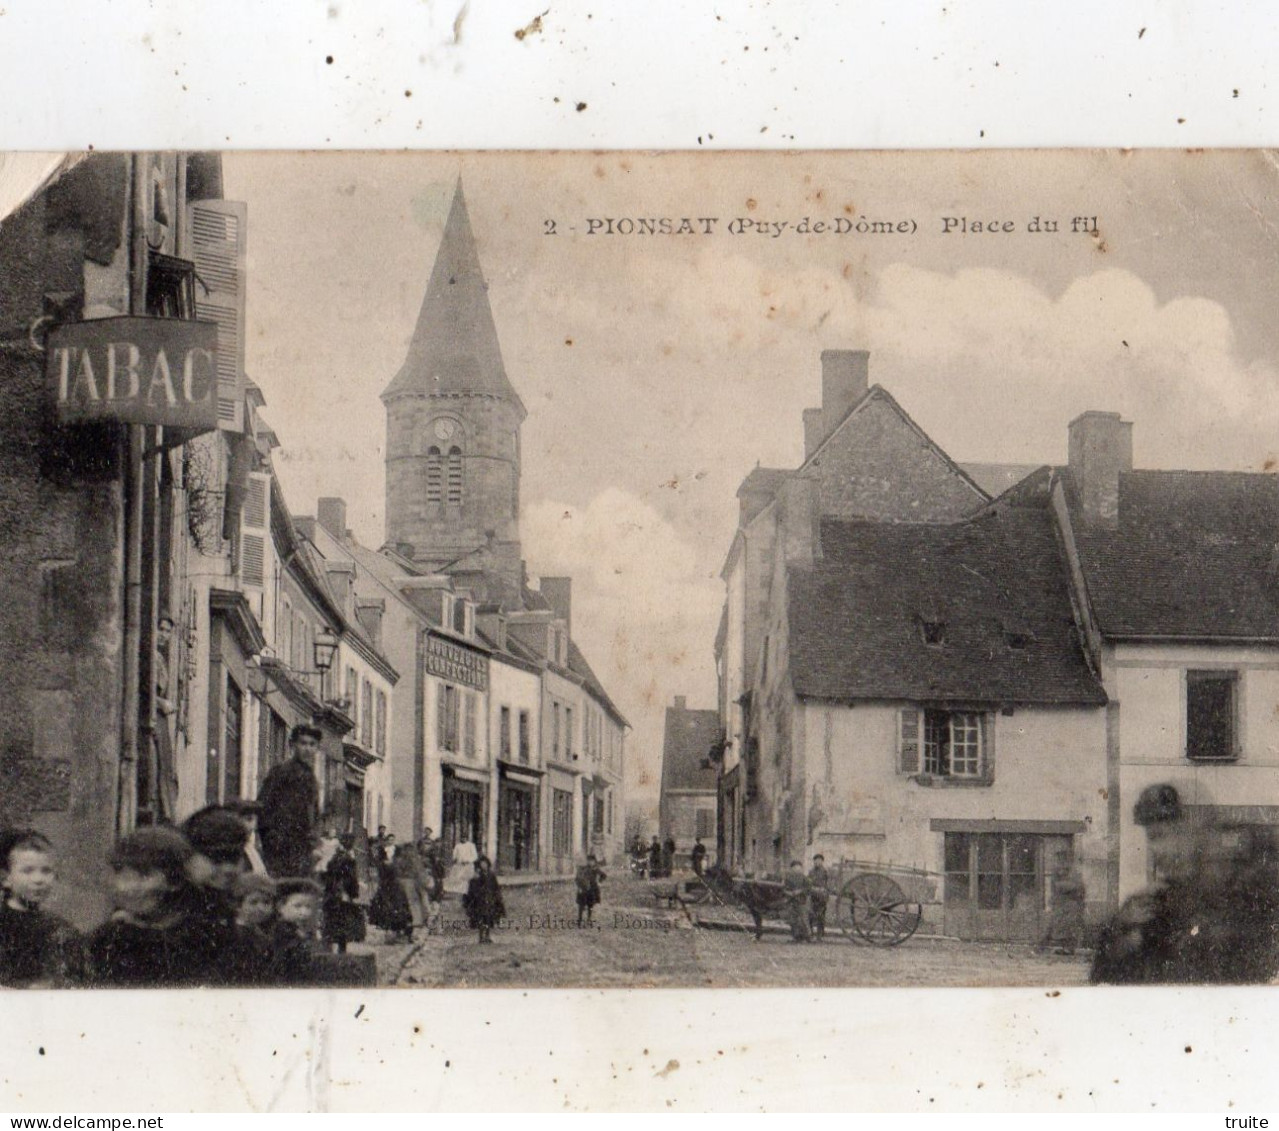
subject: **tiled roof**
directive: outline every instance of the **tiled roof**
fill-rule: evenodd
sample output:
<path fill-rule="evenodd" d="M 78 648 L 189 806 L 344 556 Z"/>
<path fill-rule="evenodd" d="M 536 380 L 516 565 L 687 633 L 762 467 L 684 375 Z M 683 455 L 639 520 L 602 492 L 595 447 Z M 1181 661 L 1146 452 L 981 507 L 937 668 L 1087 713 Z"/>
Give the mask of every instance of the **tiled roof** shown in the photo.
<path fill-rule="evenodd" d="M 881 524 L 823 520 L 822 558 L 814 567 L 789 570 L 789 647 L 793 686 L 799 696 L 839 700 L 870 699 L 1058 704 L 1103 704 L 1107 698 L 1084 658 L 1073 619 L 1065 571 L 1048 510 L 992 505 L 970 521 L 952 525 Z M 944 643 L 926 644 L 923 621 L 941 621 Z M 1020 638 L 1022 647 L 1011 646 L 1010 635 Z"/>
<path fill-rule="evenodd" d="M 1072 491 L 1068 491 L 1073 527 L 1093 611 L 1104 636 L 1279 638 L 1279 588 L 1276 584 L 1279 538 L 1279 478 L 1267 474 L 1142 470 L 1120 475 L 1118 524 L 1110 530 L 1085 521 Z"/>
<path fill-rule="evenodd" d="M 661 786 L 663 792 L 674 789 L 715 791 L 717 787 L 717 771 L 709 759 L 711 750 L 720 739 L 720 726 L 717 711 L 666 707 Z"/>
<path fill-rule="evenodd" d="M 576 643 L 570 639 L 568 649 L 569 669 L 581 678 L 585 686 L 606 708 L 623 727 L 630 725 L 606 692 Z"/>

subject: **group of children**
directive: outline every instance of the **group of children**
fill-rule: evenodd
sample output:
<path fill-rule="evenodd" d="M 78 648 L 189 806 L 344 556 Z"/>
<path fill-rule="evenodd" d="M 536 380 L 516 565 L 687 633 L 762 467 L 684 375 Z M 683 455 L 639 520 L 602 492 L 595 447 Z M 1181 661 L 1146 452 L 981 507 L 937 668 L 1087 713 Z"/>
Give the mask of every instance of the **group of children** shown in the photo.
<path fill-rule="evenodd" d="M 211 806 L 193 815 L 179 828 L 147 827 L 123 837 L 109 854 L 111 913 L 101 925 L 84 935 L 44 907 L 55 890 L 56 857 L 49 839 L 33 829 L 17 829 L 0 832 L 0 986 L 46 988 L 79 985 L 107 987 L 262 986 L 306 985 L 312 978 L 312 956 L 321 948 L 317 928 L 324 889 L 309 877 L 275 879 L 245 869 L 244 856 L 250 829 L 233 810 Z"/>

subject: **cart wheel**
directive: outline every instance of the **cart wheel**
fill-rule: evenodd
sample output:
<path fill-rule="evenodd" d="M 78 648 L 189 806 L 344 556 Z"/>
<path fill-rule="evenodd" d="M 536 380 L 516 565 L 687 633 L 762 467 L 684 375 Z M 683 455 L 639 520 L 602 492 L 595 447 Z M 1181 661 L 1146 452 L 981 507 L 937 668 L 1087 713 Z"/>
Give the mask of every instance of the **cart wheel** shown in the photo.
<path fill-rule="evenodd" d="M 908 900 L 899 885 L 889 877 L 872 872 L 854 876 L 841 891 L 837 911 L 840 926 L 850 938 L 855 933 L 871 945 L 883 947 L 899 945 L 911 937 L 917 929 L 922 918 L 922 906 L 917 902 Z"/>

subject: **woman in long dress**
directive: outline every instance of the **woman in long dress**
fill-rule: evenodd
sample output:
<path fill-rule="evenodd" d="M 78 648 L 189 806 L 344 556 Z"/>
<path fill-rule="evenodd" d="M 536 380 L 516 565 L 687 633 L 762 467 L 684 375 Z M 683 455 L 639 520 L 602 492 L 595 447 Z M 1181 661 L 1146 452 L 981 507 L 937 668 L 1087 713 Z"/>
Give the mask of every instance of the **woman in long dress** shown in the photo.
<path fill-rule="evenodd" d="M 446 891 L 453 894 L 464 894 L 475 873 L 474 865 L 479 858 L 479 853 L 474 843 L 468 839 L 455 844 L 452 856 L 452 864 L 444 885 Z"/>

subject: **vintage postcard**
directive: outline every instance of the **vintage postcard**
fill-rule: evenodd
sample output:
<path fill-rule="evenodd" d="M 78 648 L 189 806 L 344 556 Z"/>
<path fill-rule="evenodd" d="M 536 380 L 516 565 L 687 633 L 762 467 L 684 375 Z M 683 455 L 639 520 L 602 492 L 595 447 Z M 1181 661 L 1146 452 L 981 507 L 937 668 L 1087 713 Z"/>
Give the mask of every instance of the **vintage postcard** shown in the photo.
<path fill-rule="evenodd" d="M 15 987 L 863 987 L 1268 983 L 1279 973 L 1279 514 L 1274 159 L 1263 151 L 1015 153 L 17 153 L 0 158 L 0 371 L 4 386 L 3 557 L 0 982 Z"/>

